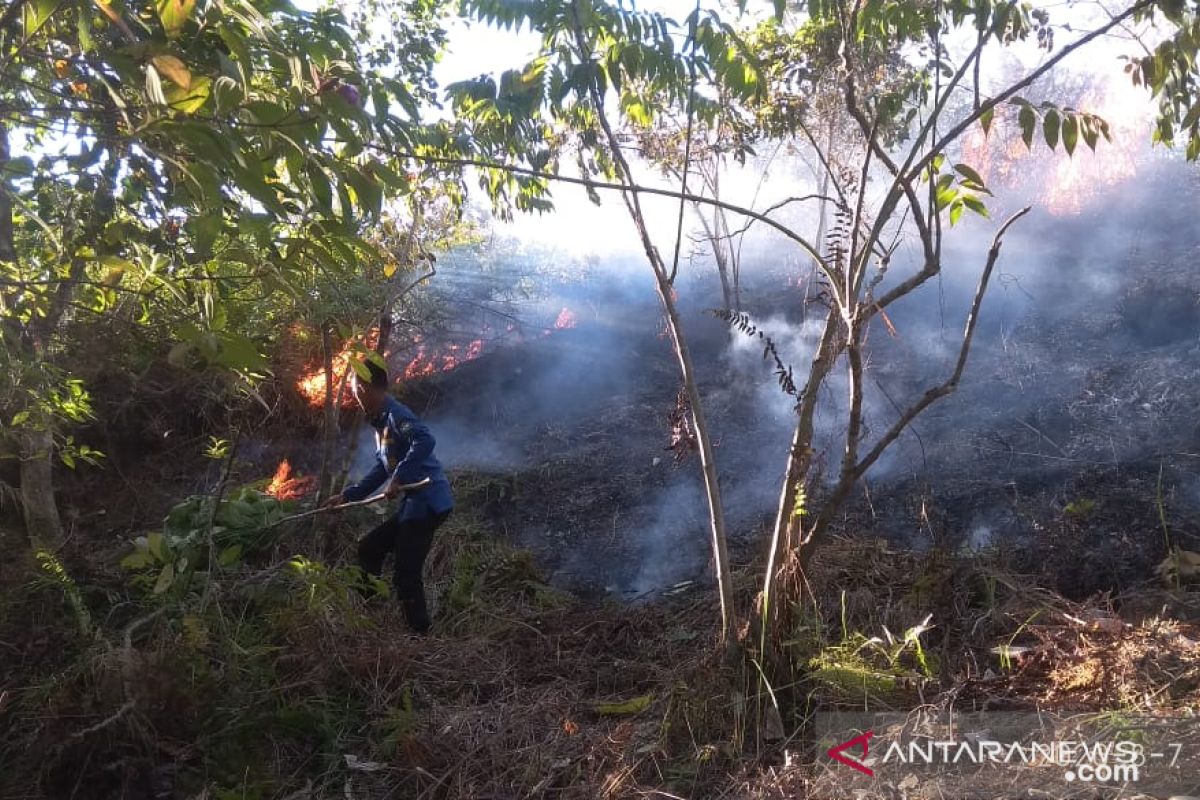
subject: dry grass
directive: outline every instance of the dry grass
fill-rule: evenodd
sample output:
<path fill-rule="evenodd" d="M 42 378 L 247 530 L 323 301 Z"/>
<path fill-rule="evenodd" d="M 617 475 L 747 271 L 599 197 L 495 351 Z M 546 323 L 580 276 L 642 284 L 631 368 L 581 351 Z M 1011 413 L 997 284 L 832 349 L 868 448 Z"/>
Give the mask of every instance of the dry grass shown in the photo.
<path fill-rule="evenodd" d="M 885 543 L 843 540 L 820 555 L 810 577 L 814 597 L 821 598 L 806 618 L 823 628 L 827 642 L 839 642 L 844 629 L 877 636 L 904 631 L 932 613 L 933 629 L 922 637 L 926 649 L 939 660 L 935 682 L 907 686 L 909 703 L 951 701 L 963 710 L 1091 710 L 1114 709 L 1161 712 L 1200 707 L 1200 606 L 1188 591 L 1166 591 L 1150 584 L 1121 597 L 1099 597 L 1076 603 L 1040 586 L 1032 576 L 1013 575 L 986 558 L 954 558 L 936 553 L 925 556 L 891 550 Z M 827 702 L 837 698 L 818 689 L 818 695 Z"/>
<path fill-rule="evenodd" d="M 244 565 L 170 603 L 132 596 L 114 606 L 94 642 L 75 642 L 55 653 L 16 632 L 26 620 L 50 621 L 61 641 L 72 641 L 61 620 L 62 598 L 54 586 L 26 587 L 0 618 L 0 639 L 18 641 L 20 669 L 5 674 L 1 712 L 2 797 L 361 797 L 365 798 L 638 797 L 650 787 L 693 796 L 718 793 L 733 762 L 733 680 L 712 659 L 715 605 L 705 591 L 640 606 L 584 606 L 540 583 L 526 556 L 478 536 L 467 517 L 445 532 L 431 561 L 438 618 L 433 636 L 412 638 L 393 605 L 382 597 L 364 603 L 348 584 L 348 573 L 307 561 Z"/>
<path fill-rule="evenodd" d="M 281 558 L 311 540 L 298 531 L 267 562 L 243 565 L 169 605 L 127 591 L 117 575 L 91 574 L 83 589 L 98 633 L 83 640 L 64 612 L 63 592 L 45 582 L 7 593 L 0 624 L 7 661 L 0 674 L 0 796 L 13 798 L 170 797 L 193 798 L 469 798 L 802 797 L 808 777 L 804 720 L 811 711 L 849 704 L 880 710 L 925 704 L 970 709 L 1173 710 L 1200 705 L 1200 636 L 1188 593 L 1152 593 L 1076 604 L 985 561 L 894 551 L 881 542 L 837 541 L 817 557 L 807 581 L 811 592 L 787 648 L 794 672 L 770 677 L 783 711 L 782 740 L 749 723 L 770 701 L 751 671 L 729 670 L 714 656 L 715 604 L 707 589 L 639 605 L 583 604 L 542 584 L 528 557 L 484 537 L 469 515 L 462 515 L 444 532 L 430 562 L 438 618 L 432 637 L 410 638 L 396 610 L 382 598 L 364 603 L 349 587 L 345 572 Z M 918 635 L 919 649 L 903 637 L 932 613 L 932 629 Z M 738 576 L 743 599 L 753 590 L 753 569 Z"/>

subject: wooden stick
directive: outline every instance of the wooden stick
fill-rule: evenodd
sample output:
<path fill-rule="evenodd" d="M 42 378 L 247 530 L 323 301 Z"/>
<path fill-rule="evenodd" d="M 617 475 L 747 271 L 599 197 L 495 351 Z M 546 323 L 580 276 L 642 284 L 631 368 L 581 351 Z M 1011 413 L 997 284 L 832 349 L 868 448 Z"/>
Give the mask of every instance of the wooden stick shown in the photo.
<path fill-rule="evenodd" d="M 273 527 L 285 523 L 307 518 L 318 514 L 371 505 L 388 498 L 386 491 L 362 500 L 343 503 L 336 506 L 322 507 L 284 517 L 263 527 Z M 397 487 L 403 491 L 408 491 L 423 488 L 432 482 L 428 477 L 416 483 L 401 485 Z"/>

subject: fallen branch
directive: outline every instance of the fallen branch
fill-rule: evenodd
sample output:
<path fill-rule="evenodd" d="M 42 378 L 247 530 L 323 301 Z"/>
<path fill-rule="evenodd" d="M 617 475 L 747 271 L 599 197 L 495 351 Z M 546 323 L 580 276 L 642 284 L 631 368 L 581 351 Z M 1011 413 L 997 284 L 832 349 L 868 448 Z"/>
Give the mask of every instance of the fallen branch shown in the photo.
<path fill-rule="evenodd" d="M 343 503 L 335 506 L 322 507 L 287 516 L 265 526 L 267 528 L 274 527 L 284 523 L 303 519 L 324 513 L 339 511 L 351 508 L 368 506 L 387 499 L 387 491 L 362 500 Z M 416 483 L 400 485 L 398 488 L 403 491 L 409 491 L 423 488 L 431 482 L 429 478 L 425 478 Z"/>
<path fill-rule="evenodd" d="M 130 699 L 125 702 L 117 711 L 105 719 L 93 725 L 72 734 L 72 739 L 81 739 L 100 731 L 117 722 L 136 707 L 136 699 Z"/>

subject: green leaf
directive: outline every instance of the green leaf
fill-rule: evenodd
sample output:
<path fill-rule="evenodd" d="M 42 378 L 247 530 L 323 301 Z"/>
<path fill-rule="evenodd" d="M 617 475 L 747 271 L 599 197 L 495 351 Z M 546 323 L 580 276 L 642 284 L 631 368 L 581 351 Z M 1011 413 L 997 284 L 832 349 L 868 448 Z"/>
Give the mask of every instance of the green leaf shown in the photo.
<path fill-rule="evenodd" d="M 1052 150 L 1056 149 L 1059 140 L 1060 122 L 1060 118 L 1059 113 L 1055 110 L 1048 110 L 1044 116 L 1043 125 L 1043 133 L 1046 143 Z"/>
<path fill-rule="evenodd" d="M 169 589 L 175 578 L 175 571 L 173 563 L 169 563 L 164 566 L 157 579 L 152 590 L 154 595 L 160 595 L 164 593 Z"/>
<path fill-rule="evenodd" d="M 160 532 L 152 532 L 147 537 L 147 551 L 160 561 L 166 561 L 164 535 Z"/>
<path fill-rule="evenodd" d="M 985 218 L 990 218 L 990 214 L 986 206 L 982 201 L 975 197 L 964 195 L 962 199 L 963 203 L 971 210 L 975 213 Z"/>
<path fill-rule="evenodd" d="M 212 83 L 210 78 L 201 76 L 192 80 L 190 88 L 184 88 L 173 85 L 165 92 L 168 103 L 172 108 L 188 114 L 194 113 L 202 107 L 209 97 Z"/>
<path fill-rule="evenodd" d="M 646 709 L 652 701 L 652 695 L 647 694 L 639 696 L 623 702 L 611 703 L 598 703 L 594 705 L 595 712 L 603 716 L 627 716 L 636 714 Z"/>
<path fill-rule="evenodd" d="M 228 567 L 235 563 L 241 558 L 243 550 L 242 545 L 236 543 L 222 550 L 218 557 L 218 563 L 223 567 Z"/>
<path fill-rule="evenodd" d="M 91 15 L 85 10 L 85 6 L 82 5 L 78 8 L 76 22 L 77 38 L 81 52 L 88 53 L 93 49 L 94 45 L 91 29 Z"/>
<path fill-rule="evenodd" d="M 327 214 L 332 214 L 333 205 L 332 198 L 332 188 L 328 176 L 319 164 L 310 161 L 307 165 L 306 170 L 312 189 L 314 198 L 319 208 Z"/>
<path fill-rule="evenodd" d="M 1200 119 L 1200 100 L 1198 100 L 1189 110 L 1180 124 L 1180 128 L 1188 129 L 1195 125 Z"/>
<path fill-rule="evenodd" d="M 253 124 L 270 127 L 277 125 L 289 116 L 290 112 L 286 107 L 274 102 L 263 100 L 257 100 L 247 104 L 245 108 L 251 114 Z"/>
<path fill-rule="evenodd" d="M 248 45 L 245 38 L 239 34 L 233 26 L 225 25 L 219 27 L 218 33 L 222 41 L 229 49 L 230 54 L 236 61 L 238 74 L 230 77 L 235 77 L 240 81 L 242 90 L 248 93 L 252 62 Z"/>
<path fill-rule="evenodd" d="M 955 226 L 961 217 L 964 210 L 964 202 L 962 197 L 956 198 L 950 206 L 949 213 L 949 219 L 951 226 Z"/>
<path fill-rule="evenodd" d="M 24 33 L 25 37 L 31 37 L 44 26 L 59 6 L 64 5 L 56 0 L 35 0 L 26 4 L 24 11 Z"/>
<path fill-rule="evenodd" d="M 1090 116 L 1082 116 L 1080 122 L 1081 134 L 1085 142 L 1091 151 L 1095 151 L 1099 136 L 1099 132 L 1097 122 L 1097 118 Z"/>
<path fill-rule="evenodd" d="M 981 187 L 986 184 L 979 173 L 968 165 L 960 163 L 955 165 L 955 170 L 961 175 L 976 185 Z"/>
<path fill-rule="evenodd" d="M 1020 110 L 1018 120 L 1021 131 L 1022 138 L 1028 149 L 1032 148 L 1033 139 L 1037 121 L 1036 114 L 1031 106 L 1027 105 L 1023 105 Z"/>
<path fill-rule="evenodd" d="M 1062 126 L 1062 135 L 1064 147 L 1069 155 L 1072 155 L 1076 148 L 1079 134 L 1079 120 L 1075 115 L 1071 114 L 1066 116 Z"/>
<path fill-rule="evenodd" d="M 343 178 L 353 188 L 359 209 L 374 218 L 378 218 L 382 209 L 382 189 L 376 180 L 351 167 L 342 173 Z"/>
<path fill-rule="evenodd" d="M 266 360 L 252 340 L 240 334 L 224 334 L 221 340 L 217 360 L 221 365 L 234 370 L 243 371 L 256 371 L 266 368 Z"/>
<path fill-rule="evenodd" d="M 143 568 L 149 566 L 150 562 L 146 553 L 141 550 L 135 550 L 121 559 L 119 563 L 122 568 L 134 570 Z"/>
<path fill-rule="evenodd" d="M 373 162 L 370 166 L 371 173 L 390 188 L 397 191 L 403 191 L 407 189 L 409 185 L 407 178 L 398 173 L 389 166 L 381 162 Z"/>
<path fill-rule="evenodd" d="M 209 255 L 223 227 L 223 219 L 219 210 L 214 210 L 199 216 L 194 217 L 188 222 L 187 226 L 192 233 L 194 245 L 198 253 L 205 256 Z"/>
<path fill-rule="evenodd" d="M 948 174 L 940 177 L 936 185 L 935 198 L 936 206 L 939 211 L 950 205 L 958 195 L 958 191 L 953 188 L 954 175 Z"/>
<path fill-rule="evenodd" d="M 194 8 L 195 0 L 156 0 L 156 7 L 158 15 L 169 38 L 177 37 L 190 17 Z"/>
<path fill-rule="evenodd" d="M 980 116 L 980 122 L 986 137 L 990 132 L 990 129 L 994 119 L 995 106 L 992 106 L 983 111 Z"/>

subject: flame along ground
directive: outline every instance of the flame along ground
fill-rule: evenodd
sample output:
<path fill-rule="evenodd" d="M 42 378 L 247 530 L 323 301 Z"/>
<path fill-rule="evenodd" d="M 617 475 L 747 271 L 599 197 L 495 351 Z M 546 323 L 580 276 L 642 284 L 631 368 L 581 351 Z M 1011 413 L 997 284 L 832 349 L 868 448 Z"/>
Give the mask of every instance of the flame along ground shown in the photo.
<path fill-rule="evenodd" d="M 477 358 L 482 354 L 484 346 L 483 339 L 475 339 L 465 345 L 455 344 L 446 345 L 440 352 L 430 350 L 419 335 L 413 338 L 417 346 L 417 351 L 413 358 L 406 364 L 401 373 L 404 379 L 412 380 L 431 376 L 439 372 L 449 372 L 462 364 Z"/>
<path fill-rule="evenodd" d="M 315 476 L 303 476 L 293 475 L 289 460 L 285 458 L 279 464 L 273 477 L 264 490 L 265 493 L 279 500 L 290 500 L 299 499 L 315 491 L 317 479 Z"/>
<path fill-rule="evenodd" d="M 485 337 L 477 338 L 465 343 L 450 343 L 439 346 L 431 345 L 418 333 L 411 339 L 416 351 L 396 374 L 404 380 L 415 380 L 429 377 L 439 373 L 448 373 L 460 366 L 481 356 L 485 348 Z M 296 390 L 314 407 L 322 407 L 325 400 L 326 379 L 322 365 L 317 364 L 304 373 L 296 382 Z M 332 358 L 334 391 L 338 393 L 355 349 L 353 343 L 348 343 Z M 558 314 L 552 326 L 543 330 L 543 335 L 549 335 L 556 331 L 574 328 L 577 324 L 577 314 L 565 305 Z M 340 392 L 342 408 L 353 408 L 354 402 L 349 392 Z M 520 335 L 516 326 L 509 325 L 506 333 Z"/>
<path fill-rule="evenodd" d="M 563 307 L 555 321 L 554 326 L 555 329 L 560 329 L 574 328 L 578 322 L 575 313 L 567 307 Z"/>

